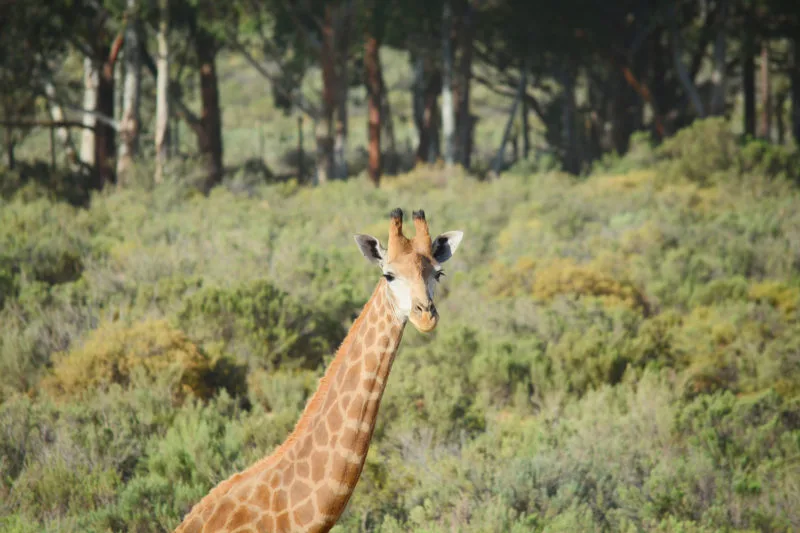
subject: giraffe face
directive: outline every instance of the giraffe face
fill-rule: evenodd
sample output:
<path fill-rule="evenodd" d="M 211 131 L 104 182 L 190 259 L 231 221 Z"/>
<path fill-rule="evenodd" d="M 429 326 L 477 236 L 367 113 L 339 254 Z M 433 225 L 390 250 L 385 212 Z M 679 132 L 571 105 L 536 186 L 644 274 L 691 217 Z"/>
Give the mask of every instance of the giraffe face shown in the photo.
<path fill-rule="evenodd" d="M 390 235 L 390 249 L 388 253 L 376 238 L 368 235 L 356 235 L 355 239 L 364 256 L 371 262 L 380 267 L 385 278 L 390 300 L 399 319 L 410 321 L 420 332 L 431 332 L 438 323 L 439 316 L 433 301 L 436 286 L 444 276 L 443 263 L 450 259 L 460 243 L 464 233 L 457 231 L 444 233 L 432 240 L 427 235 L 421 236 L 419 231 L 413 240 L 408 240 L 400 234 L 398 241 L 393 243 Z"/>
<path fill-rule="evenodd" d="M 444 271 L 439 263 L 433 258 L 416 252 L 412 252 L 384 264 L 382 269 L 395 310 L 400 318 L 407 319 L 421 332 L 430 332 L 437 326 L 439 316 L 433 301 L 436 286 L 444 275 Z"/>

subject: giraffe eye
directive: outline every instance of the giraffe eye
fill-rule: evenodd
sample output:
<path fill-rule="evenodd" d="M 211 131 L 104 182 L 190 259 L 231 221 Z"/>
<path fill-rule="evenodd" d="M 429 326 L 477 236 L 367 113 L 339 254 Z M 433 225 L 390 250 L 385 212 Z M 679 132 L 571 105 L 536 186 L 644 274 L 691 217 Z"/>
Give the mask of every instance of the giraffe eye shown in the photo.
<path fill-rule="evenodd" d="M 392 282 L 395 278 L 396 277 L 392 274 L 386 273 L 382 276 L 388 281 L 386 282 Z"/>

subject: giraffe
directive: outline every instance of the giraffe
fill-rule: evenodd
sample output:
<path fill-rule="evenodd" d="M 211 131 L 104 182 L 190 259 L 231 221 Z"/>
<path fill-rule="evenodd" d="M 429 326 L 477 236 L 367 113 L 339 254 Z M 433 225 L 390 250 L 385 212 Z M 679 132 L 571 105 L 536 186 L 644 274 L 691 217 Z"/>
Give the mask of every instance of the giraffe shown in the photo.
<path fill-rule="evenodd" d="M 413 212 L 415 235 L 411 240 L 403 234 L 403 212 L 399 208 L 391 211 L 387 249 L 374 236 L 359 234 L 354 236 L 361 253 L 382 270 L 382 277 L 337 352 L 291 434 L 273 453 L 217 485 L 189 512 L 175 533 L 323 533 L 329 531 L 341 515 L 355 488 L 366 458 L 382 396 L 406 323 L 410 321 L 419 332 L 430 332 L 437 326 L 439 315 L 433 302 L 434 288 L 444 273 L 441 264 L 450 259 L 464 236 L 461 231 L 450 231 L 431 239 L 423 210 Z"/>

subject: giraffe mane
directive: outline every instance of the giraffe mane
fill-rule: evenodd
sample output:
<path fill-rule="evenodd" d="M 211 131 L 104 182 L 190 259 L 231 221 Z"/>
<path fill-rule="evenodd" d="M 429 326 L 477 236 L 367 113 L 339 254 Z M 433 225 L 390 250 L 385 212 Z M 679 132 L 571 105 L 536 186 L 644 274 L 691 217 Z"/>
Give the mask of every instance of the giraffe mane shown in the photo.
<path fill-rule="evenodd" d="M 284 442 L 268 457 L 262 460 L 264 465 L 277 461 L 296 440 L 298 434 L 302 432 L 314 415 L 319 409 L 326 396 L 330 386 L 330 380 L 335 376 L 355 338 L 357 333 L 377 295 L 379 290 L 385 287 L 386 281 L 381 279 L 370 298 L 366 303 L 335 354 L 334 358 L 319 381 L 319 385 L 315 393 L 307 403 L 300 417 L 293 430 Z"/>
<path fill-rule="evenodd" d="M 293 443 L 297 442 L 297 436 L 306 428 L 313 416 L 320 408 L 330 387 L 330 380 L 334 377 L 344 361 L 361 325 L 380 290 L 386 286 L 386 281 L 381 279 L 339 347 L 332 361 L 319 381 L 319 385 L 315 393 L 307 403 L 298 421 L 290 434 L 283 443 L 276 448 L 269 456 L 263 458 L 252 465 L 247 470 L 233 474 L 213 488 L 202 501 L 197 503 L 191 512 L 197 512 L 202 513 L 220 497 L 228 492 L 234 484 L 241 481 L 278 462 Z"/>

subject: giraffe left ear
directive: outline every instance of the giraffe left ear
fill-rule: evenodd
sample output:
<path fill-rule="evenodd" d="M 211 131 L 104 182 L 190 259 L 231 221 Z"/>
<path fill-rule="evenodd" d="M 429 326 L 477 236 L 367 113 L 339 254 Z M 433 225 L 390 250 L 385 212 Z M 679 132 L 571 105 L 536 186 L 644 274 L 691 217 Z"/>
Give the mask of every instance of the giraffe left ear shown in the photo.
<path fill-rule="evenodd" d="M 371 262 L 380 266 L 384 263 L 386 254 L 385 249 L 381 245 L 377 238 L 370 235 L 361 234 L 357 234 L 353 236 L 362 254 Z"/>
<path fill-rule="evenodd" d="M 450 259 L 455 252 L 463 237 L 463 232 L 459 231 L 450 231 L 442 234 L 435 238 L 432 243 L 432 255 L 437 262 L 442 263 Z"/>

